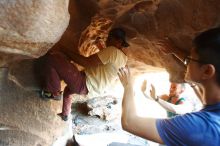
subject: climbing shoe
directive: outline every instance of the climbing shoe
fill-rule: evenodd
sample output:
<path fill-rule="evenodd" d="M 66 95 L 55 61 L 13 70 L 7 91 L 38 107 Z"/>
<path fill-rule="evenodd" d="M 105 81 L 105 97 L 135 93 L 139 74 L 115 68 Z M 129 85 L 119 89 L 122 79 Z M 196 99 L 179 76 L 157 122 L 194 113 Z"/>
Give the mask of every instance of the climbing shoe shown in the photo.
<path fill-rule="evenodd" d="M 40 92 L 40 97 L 44 100 L 48 100 L 52 99 L 52 93 L 42 90 Z"/>
<path fill-rule="evenodd" d="M 51 100 L 49 99 L 57 100 L 61 100 L 62 96 L 62 92 L 61 91 L 59 92 L 55 95 L 54 95 L 50 92 L 43 90 L 42 89 L 40 95 L 43 100 Z"/>
<path fill-rule="evenodd" d="M 60 117 L 62 117 L 60 118 L 64 121 L 67 121 L 68 120 L 68 116 L 66 115 L 64 115 L 61 113 L 56 114 Z"/>

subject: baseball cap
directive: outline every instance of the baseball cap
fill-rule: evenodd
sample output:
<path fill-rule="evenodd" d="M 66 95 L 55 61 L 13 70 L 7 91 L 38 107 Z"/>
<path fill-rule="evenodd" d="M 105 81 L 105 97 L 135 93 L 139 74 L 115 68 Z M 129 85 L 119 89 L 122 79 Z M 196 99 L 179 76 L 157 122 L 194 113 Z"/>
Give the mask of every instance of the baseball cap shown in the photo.
<path fill-rule="evenodd" d="M 131 46 L 127 43 L 126 38 L 126 32 L 121 28 L 114 28 L 112 29 L 111 29 L 109 33 L 109 37 L 114 37 L 114 38 L 122 40 L 122 46 L 125 47 Z"/>

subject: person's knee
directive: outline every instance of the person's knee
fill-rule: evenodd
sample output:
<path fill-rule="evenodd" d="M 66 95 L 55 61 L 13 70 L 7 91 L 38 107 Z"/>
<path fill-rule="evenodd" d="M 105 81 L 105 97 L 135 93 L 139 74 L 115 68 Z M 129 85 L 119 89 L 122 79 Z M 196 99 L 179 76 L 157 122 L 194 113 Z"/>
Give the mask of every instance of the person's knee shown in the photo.
<path fill-rule="evenodd" d="M 68 98 L 70 95 L 75 93 L 74 89 L 73 88 L 65 87 L 63 95 L 65 98 Z"/>

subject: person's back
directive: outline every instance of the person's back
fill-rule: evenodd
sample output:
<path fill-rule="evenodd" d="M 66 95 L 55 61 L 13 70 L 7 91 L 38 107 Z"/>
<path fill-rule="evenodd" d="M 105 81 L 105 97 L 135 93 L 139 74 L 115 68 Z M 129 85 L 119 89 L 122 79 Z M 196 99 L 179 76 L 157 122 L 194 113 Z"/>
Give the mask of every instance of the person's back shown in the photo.
<path fill-rule="evenodd" d="M 104 65 L 100 65 L 96 67 L 90 67 L 85 69 L 85 71 L 87 78 L 87 87 L 89 91 L 90 91 L 88 96 L 94 96 L 103 95 L 106 90 L 111 86 L 118 77 L 117 74 L 117 70 L 120 68 L 125 66 L 127 61 L 127 57 L 122 51 L 118 49 L 113 46 L 111 46 L 102 50 L 97 54 L 101 60 L 102 60 Z"/>
<path fill-rule="evenodd" d="M 100 50 L 97 54 L 102 63 L 102 65 L 101 65 L 90 67 L 85 68 L 86 78 L 87 76 L 86 81 L 87 87 L 89 91 L 88 96 L 91 97 L 103 95 L 112 85 L 116 80 L 118 78 L 117 74 L 117 70 L 120 68 L 125 66 L 127 62 L 127 57 L 125 53 L 126 52 L 124 48 L 128 47 L 129 45 L 125 40 L 125 33 L 122 29 L 118 28 L 114 28 L 116 29 L 112 29 L 109 33 L 109 35 L 106 41 L 106 45 L 107 47 Z M 122 40 L 122 42 L 118 42 L 118 40 Z"/>
<path fill-rule="evenodd" d="M 183 115 L 181 116 L 176 116 L 176 117 L 169 120 L 166 119 L 162 120 L 158 120 L 156 124 L 159 130 L 158 131 L 161 137 L 167 145 L 188 145 L 193 146 L 202 145 L 206 146 L 210 145 L 215 146 L 219 146 L 220 144 L 220 112 L 220 104 L 216 104 L 216 105 L 204 107 L 201 111 Z"/>

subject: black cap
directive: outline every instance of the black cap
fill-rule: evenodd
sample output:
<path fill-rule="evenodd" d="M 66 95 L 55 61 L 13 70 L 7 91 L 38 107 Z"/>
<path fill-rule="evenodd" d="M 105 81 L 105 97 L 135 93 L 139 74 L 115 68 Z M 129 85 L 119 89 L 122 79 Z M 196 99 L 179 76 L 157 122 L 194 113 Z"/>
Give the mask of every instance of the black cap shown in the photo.
<path fill-rule="evenodd" d="M 114 37 L 114 38 L 122 40 L 122 46 L 125 47 L 131 46 L 127 43 L 126 38 L 126 32 L 121 28 L 114 28 L 112 29 L 111 29 L 109 33 L 109 37 Z"/>

